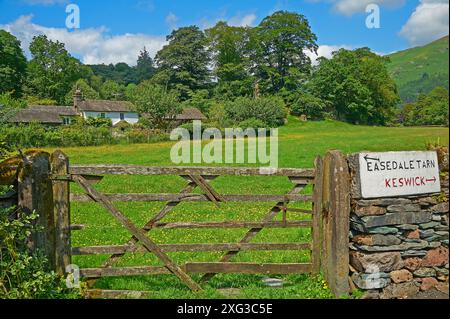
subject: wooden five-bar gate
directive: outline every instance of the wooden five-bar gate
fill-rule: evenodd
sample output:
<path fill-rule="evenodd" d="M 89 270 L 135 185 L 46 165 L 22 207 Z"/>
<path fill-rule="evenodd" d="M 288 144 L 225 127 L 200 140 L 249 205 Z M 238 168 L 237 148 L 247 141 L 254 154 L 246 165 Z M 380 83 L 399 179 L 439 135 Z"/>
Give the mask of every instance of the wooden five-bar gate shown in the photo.
<path fill-rule="evenodd" d="M 65 274 L 67 266 L 71 264 L 71 257 L 77 255 L 111 255 L 100 268 L 79 269 L 81 276 L 88 279 L 90 283 L 101 277 L 170 274 L 175 275 L 192 290 L 197 292 L 202 290 L 200 284 L 207 281 L 219 273 L 271 274 L 320 273 L 322 264 L 330 264 L 325 273 L 327 279 L 334 278 L 330 269 L 339 265 L 332 261 L 333 257 L 329 243 L 325 243 L 328 222 L 323 219 L 328 214 L 326 205 L 333 200 L 333 189 L 322 184 L 336 177 L 332 167 L 325 168 L 329 172 L 324 172 L 321 158 L 316 159 L 316 169 L 270 169 L 231 167 L 161 167 L 122 165 L 70 165 L 68 157 L 59 150 L 51 155 L 41 152 L 26 159 L 16 168 L 18 206 L 25 211 L 37 210 L 40 214 L 40 224 L 45 226 L 44 232 L 33 238 L 34 245 L 44 250 L 58 273 Z M 102 205 L 115 220 L 128 230 L 130 239 L 122 245 L 73 247 L 71 243 L 71 231 L 80 229 L 81 225 L 71 224 L 70 209 L 71 202 L 92 202 Z M 211 202 L 217 205 L 223 202 L 274 202 L 261 221 L 163 222 L 164 218 L 182 202 Z M 186 182 L 185 187 L 177 194 L 104 194 L 94 187 L 106 175 L 180 175 Z M 230 195 L 220 194 L 210 184 L 218 176 L 286 176 L 292 183 L 292 190 L 283 195 Z M 148 236 L 151 231 L 157 229 L 217 229 L 248 229 L 240 241 L 235 243 L 167 244 L 157 244 Z M 268 251 L 309 250 L 311 254 L 310 263 L 267 263 L 233 262 L 233 258 L 242 251 Z M 253 239 L 265 228 L 312 228 L 312 241 L 307 243 L 252 243 Z M 115 206 L 115 202 L 165 202 L 164 206 L 142 227 L 137 226 Z M 167 254 L 173 252 L 213 252 L 227 252 L 216 262 L 189 262 L 180 266 Z M 165 266 L 117 267 L 117 261 L 128 253 L 152 253 Z M 311 209 L 290 208 L 293 202 L 309 202 Z M 84 193 L 70 193 L 71 182 L 79 185 Z M 302 190 L 309 184 L 313 184 L 313 195 L 300 194 Z M 203 274 L 199 283 L 191 278 L 192 273 Z M 303 216 L 308 213 L 312 218 L 294 220 L 291 216 Z M 341 237 L 348 236 L 345 226 Z M 8 177 L 0 176 L 3 184 Z M 326 261 L 320 262 L 324 253 Z M 329 242 L 335 242 L 333 234 Z M 198 188 L 201 193 L 193 193 Z M 324 206 L 324 197 L 328 201 Z"/>

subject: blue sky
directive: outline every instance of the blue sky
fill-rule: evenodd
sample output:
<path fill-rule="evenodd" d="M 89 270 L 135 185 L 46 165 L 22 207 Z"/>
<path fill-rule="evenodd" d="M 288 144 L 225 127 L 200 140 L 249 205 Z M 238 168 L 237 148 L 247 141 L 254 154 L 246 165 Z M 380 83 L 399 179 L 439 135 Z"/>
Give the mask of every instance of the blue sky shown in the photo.
<path fill-rule="evenodd" d="M 312 29 L 317 35 L 320 55 L 328 56 L 334 50 L 340 47 L 353 48 L 367 46 L 379 53 L 388 53 L 427 43 L 448 34 L 448 0 L 228 0 L 194 0 L 190 1 L 176 0 L 116 0 L 112 1 L 96 0 L 0 0 L 0 27 L 16 35 L 22 41 L 25 51 L 33 35 L 46 34 L 52 39 L 64 42 L 71 53 L 86 63 L 115 63 L 121 61 L 133 64 L 140 49 L 145 45 L 153 55 L 165 44 L 165 36 L 174 28 L 194 24 L 204 28 L 214 25 L 218 20 L 224 20 L 234 25 L 256 25 L 265 17 L 278 10 L 286 10 L 298 12 L 306 16 L 310 22 Z M 67 30 L 65 22 L 67 15 L 65 11 L 67 3 L 76 3 L 80 9 L 80 29 L 73 31 Z M 368 15 L 365 10 L 368 3 L 379 4 L 381 28 L 377 29 L 368 29 L 365 22 Z"/>

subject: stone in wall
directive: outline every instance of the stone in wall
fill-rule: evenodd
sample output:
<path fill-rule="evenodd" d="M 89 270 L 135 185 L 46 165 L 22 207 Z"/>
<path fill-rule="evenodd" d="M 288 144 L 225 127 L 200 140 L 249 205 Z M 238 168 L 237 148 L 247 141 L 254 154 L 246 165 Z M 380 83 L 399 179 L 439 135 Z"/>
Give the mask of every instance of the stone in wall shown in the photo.
<path fill-rule="evenodd" d="M 442 189 L 442 195 L 405 196 L 397 198 L 361 199 L 357 191 L 358 182 L 352 181 L 352 198 L 351 202 L 352 212 L 350 222 L 351 231 L 350 244 L 350 259 L 351 279 L 358 288 L 366 291 L 365 298 L 375 299 L 380 298 L 386 299 L 411 297 L 421 291 L 426 291 L 434 289 L 448 293 L 449 264 L 448 247 L 449 243 L 448 162 L 448 149 L 445 154 L 439 154 L 441 168 L 444 161 L 447 169 L 440 169 L 445 173 L 441 175 Z M 359 178 L 355 172 L 351 171 L 352 179 Z M 350 170 L 355 169 L 349 158 Z"/>

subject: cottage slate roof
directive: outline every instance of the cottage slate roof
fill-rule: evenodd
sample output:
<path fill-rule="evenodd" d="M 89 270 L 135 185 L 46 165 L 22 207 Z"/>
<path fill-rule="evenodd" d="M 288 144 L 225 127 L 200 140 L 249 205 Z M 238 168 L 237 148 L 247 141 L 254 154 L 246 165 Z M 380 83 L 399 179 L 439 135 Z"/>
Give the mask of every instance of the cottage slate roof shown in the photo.
<path fill-rule="evenodd" d="M 206 120 L 206 116 L 199 110 L 196 108 L 187 108 L 183 110 L 182 113 L 176 116 L 176 120 L 184 120 L 182 121 L 189 120 Z"/>
<path fill-rule="evenodd" d="M 83 100 L 77 105 L 78 111 L 90 112 L 88 111 L 95 112 L 133 112 L 133 106 L 130 102 L 124 101 L 119 101 L 97 100 Z"/>
<path fill-rule="evenodd" d="M 37 105 L 33 105 L 28 108 L 33 110 L 40 111 L 56 113 L 60 116 L 76 116 L 77 114 L 76 110 L 73 107 L 69 106 L 47 106 Z"/>
<path fill-rule="evenodd" d="M 58 113 L 49 111 L 37 110 L 31 108 L 29 109 L 24 109 L 18 112 L 9 122 L 16 123 L 31 123 L 35 122 L 45 124 L 62 124 L 63 122 L 62 118 Z"/>
<path fill-rule="evenodd" d="M 63 106 L 51 106 L 37 105 L 33 105 L 28 108 L 18 111 L 9 122 L 16 123 L 30 123 L 35 122 L 45 124 L 62 124 L 63 122 L 62 117 L 69 116 L 76 116 L 77 114 L 73 107 Z"/>

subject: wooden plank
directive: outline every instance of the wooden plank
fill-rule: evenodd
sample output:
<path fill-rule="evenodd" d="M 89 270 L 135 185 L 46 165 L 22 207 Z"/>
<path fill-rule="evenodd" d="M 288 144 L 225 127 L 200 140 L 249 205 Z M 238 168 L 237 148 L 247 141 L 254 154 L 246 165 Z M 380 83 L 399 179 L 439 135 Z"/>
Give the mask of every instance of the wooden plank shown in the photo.
<path fill-rule="evenodd" d="M 92 268 L 80 269 L 80 273 L 81 277 L 86 278 L 113 277 L 128 276 L 154 275 L 168 274 L 172 274 L 166 267 L 156 266 L 146 266 L 144 267 L 135 267 L 101 268 Z"/>
<path fill-rule="evenodd" d="M 300 263 L 269 264 L 245 263 L 237 263 L 219 262 L 213 263 L 203 262 L 201 263 L 187 263 L 185 266 L 186 272 L 191 273 L 227 273 L 250 274 L 282 274 L 305 273 L 311 272 L 312 265 L 308 263 L 301 264 Z"/>
<path fill-rule="evenodd" d="M 265 175 L 270 176 L 277 176 L 300 177 L 308 179 L 314 179 L 314 169 L 288 168 L 282 168 L 271 170 L 262 170 L 256 167 L 252 168 L 236 167 L 159 167 L 146 166 L 126 165 L 74 165 L 70 167 L 70 174 L 83 175 L 201 175 L 216 176 L 227 175 L 250 176 L 261 176 Z"/>
<path fill-rule="evenodd" d="M 286 207 L 280 206 L 282 207 L 279 207 L 282 211 L 285 207 L 286 211 L 287 212 L 298 213 L 309 214 L 313 214 L 313 210 L 309 209 L 304 209 L 294 208 Z"/>
<path fill-rule="evenodd" d="M 56 262 L 56 272 L 60 275 L 64 275 L 66 271 L 66 267 L 71 264 L 71 236 L 70 213 L 70 200 L 69 196 L 70 192 L 70 183 L 67 181 L 63 181 L 53 180 L 53 201 L 55 221 L 55 228 L 56 250 L 55 254 Z M 51 173 L 64 175 L 68 173 L 69 163 L 69 159 L 64 153 L 57 149 L 51 156 Z"/>
<path fill-rule="evenodd" d="M 93 289 L 83 290 L 83 297 L 86 299 L 146 299 L 150 298 L 155 295 L 155 292 L 147 291 L 140 291 L 118 290 L 111 290 Z"/>
<path fill-rule="evenodd" d="M 84 230 L 86 226 L 82 224 L 73 224 L 69 226 L 69 230 L 72 231 L 79 231 Z"/>
<path fill-rule="evenodd" d="M 87 193 L 99 203 L 103 205 L 111 214 L 114 218 L 118 221 L 136 237 L 148 251 L 153 253 L 164 263 L 166 267 L 182 281 L 192 290 L 196 292 L 202 291 L 202 288 L 167 256 L 154 242 L 147 237 L 145 231 L 137 227 L 125 216 L 116 208 L 112 204 L 107 198 L 91 186 L 89 182 L 83 177 L 78 175 L 74 175 L 73 178 Z"/>
<path fill-rule="evenodd" d="M 225 201 L 222 195 L 217 192 L 203 176 L 198 176 L 198 179 L 202 184 L 216 199 L 218 201 L 224 202 Z"/>
<path fill-rule="evenodd" d="M 198 262 L 193 263 L 188 263 L 181 267 L 188 273 L 206 273 L 210 272 L 231 274 L 229 273 L 244 274 L 282 274 L 305 273 L 311 272 L 312 265 L 308 263 L 248 263 L 242 262 L 238 263 L 218 262 Z M 166 267 L 150 266 L 146 266 L 144 267 L 131 267 L 109 268 L 98 268 L 80 269 L 80 275 L 84 278 L 113 277 L 152 275 L 162 275 L 171 273 Z"/>
<path fill-rule="evenodd" d="M 271 251 L 306 250 L 311 250 L 311 243 L 252 243 L 244 244 L 222 243 L 217 244 L 163 244 L 158 247 L 165 252 L 201 252 L 224 251 L 260 251 L 264 250 Z M 117 246 L 109 245 L 107 246 L 97 246 L 77 247 L 73 247 L 71 251 L 73 255 L 87 255 L 110 254 L 141 253 L 149 252 L 144 248 L 146 247 L 131 245 L 125 245 Z"/>
<path fill-rule="evenodd" d="M 104 194 L 111 202 L 188 202 L 206 202 L 210 200 L 205 195 L 188 193 L 184 194 L 144 194 Z M 294 202 L 312 201 L 312 195 L 297 195 L 299 194 L 284 195 L 254 194 L 256 195 L 221 195 L 224 202 L 280 202 L 286 199 L 289 201 Z M 70 198 L 72 202 L 89 202 L 94 200 L 87 195 L 83 194 L 71 194 Z M 295 209 L 287 209 L 291 211 L 295 211 Z"/>
<path fill-rule="evenodd" d="M 143 230 L 147 233 L 152 229 L 154 224 L 159 221 L 163 219 L 168 214 L 181 202 L 179 201 L 170 201 L 151 219 L 144 225 Z M 116 254 L 110 257 L 103 265 L 105 267 L 110 267 L 122 257 L 123 253 L 119 254 Z M 182 195 L 187 193 L 191 193 L 196 187 L 195 183 L 191 181 L 180 193 Z M 133 245 L 137 244 L 139 240 L 134 236 L 128 241 L 127 245 Z"/>
<path fill-rule="evenodd" d="M 264 223 L 273 221 L 277 214 L 281 211 L 281 207 L 282 207 L 288 204 L 288 202 L 285 198 L 274 206 L 272 208 L 266 215 L 263 220 Z M 252 228 L 243 237 L 240 242 L 241 244 L 248 243 L 261 232 L 263 228 Z M 228 262 L 239 253 L 236 251 L 228 251 L 220 260 L 220 262 Z M 295 185 L 294 188 L 286 195 L 292 195 L 300 193 L 304 189 L 305 185 Z M 206 273 L 202 278 L 200 282 L 205 282 L 209 280 L 215 276 L 215 272 Z"/>
<path fill-rule="evenodd" d="M 314 181 L 312 177 L 306 178 L 302 178 L 290 176 L 289 179 L 293 184 L 298 185 L 304 185 L 306 186 L 314 183 Z"/>
<path fill-rule="evenodd" d="M 311 257 L 313 266 L 312 272 L 316 274 L 320 273 L 320 260 L 322 240 L 322 214 L 323 208 L 322 204 L 323 188 L 323 163 L 321 157 L 317 157 L 315 161 L 315 168 L 316 174 L 314 186 L 313 205 L 313 215 L 312 238 L 312 253 Z"/>
<path fill-rule="evenodd" d="M 207 184 L 206 182 L 201 176 L 189 175 L 189 178 L 199 187 L 205 192 L 205 196 L 218 207 L 218 203 L 219 199 L 216 197 L 217 193 L 212 191 L 211 190 L 210 188 L 205 185 Z"/>
<path fill-rule="evenodd" d="M 312 227 L 312 221 L 307 220 L 303 221 L 290 221 L 282 222 L 284 221 L 262 222 L 238 222 L 234 221 L 222 222 L 184 222 L 162 223 L 155 224 L 153 228 L 170 229 L 176 229 L 207 228 L 227 228 L 231 229 L 238 228 L 289 228 L 308 227 Z"/>

